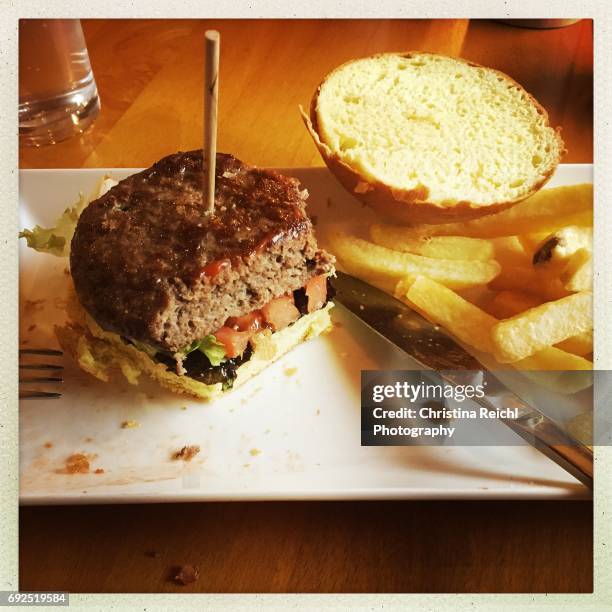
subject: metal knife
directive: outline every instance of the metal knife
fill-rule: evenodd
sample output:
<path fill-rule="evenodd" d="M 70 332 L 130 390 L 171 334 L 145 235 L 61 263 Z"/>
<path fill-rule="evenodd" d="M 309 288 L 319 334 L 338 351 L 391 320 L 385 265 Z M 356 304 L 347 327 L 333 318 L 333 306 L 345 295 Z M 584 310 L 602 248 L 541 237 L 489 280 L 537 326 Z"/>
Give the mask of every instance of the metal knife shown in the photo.
<path fill-rule="evenodd" d="M 526 402 L 508 388 L 476 359 L 441 329 L 430 322 L 399 300 L 371 285 L 345 273 L 338 272 L 332 283 L 336 293 L 334 299 L 383 337 L 402 350 L 425 369 L 436 370 L 442 379 L 453 385 L 466 384 L 476 373 L 486 377 L 487 389 L 486 397 L 473 400 L 490 409 L 514 408 L 518 414 L 518 418 L 499 419 L 517 434 L 588 487 L 593 489 L 593 451 L 563 431 L 554 421 Z"/>

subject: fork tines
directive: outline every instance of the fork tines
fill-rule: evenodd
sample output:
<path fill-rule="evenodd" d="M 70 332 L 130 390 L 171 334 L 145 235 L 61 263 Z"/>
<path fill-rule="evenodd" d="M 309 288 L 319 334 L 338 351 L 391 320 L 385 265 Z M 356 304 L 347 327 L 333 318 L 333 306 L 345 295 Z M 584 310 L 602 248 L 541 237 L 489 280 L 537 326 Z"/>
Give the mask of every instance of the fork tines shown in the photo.
<path fill-rule="evenodd" d="M 39 355 L 58 356 L 62 356 L 63 354 L 62 350 L 50 349 L 19 349 L 19 355 Z"/>
<path fill-rule="evenodd" d="M 64 365 L 52 363 L 19 363 L 19 369 L 31 371 L 35 370 L 44 371 L 52 371 L 53 375 L 29 376 L 28 375 L 20 376 L 19 383 L 51 383 L 55 384 L 64 382 L 60 375 Z M 50 392 L 38 390 L 28 390 L 20 388 L 19 395 L 19 399 L 56 399 L 62 396 L 60 392 Z M 19 354 L 20 358 L 26 355 L 34 355 L 52 357 L 61 357 L 64 352 L 54 349 L 20 349 Z"/>
<path fill-rule="evenodd" d="M 27 390 L 21 391 L 20 389 L 19 394 L 19 399 L 57 399 L 61 397 L 61 393 L 57 392 L 49 392 L 41 391 Z"/>

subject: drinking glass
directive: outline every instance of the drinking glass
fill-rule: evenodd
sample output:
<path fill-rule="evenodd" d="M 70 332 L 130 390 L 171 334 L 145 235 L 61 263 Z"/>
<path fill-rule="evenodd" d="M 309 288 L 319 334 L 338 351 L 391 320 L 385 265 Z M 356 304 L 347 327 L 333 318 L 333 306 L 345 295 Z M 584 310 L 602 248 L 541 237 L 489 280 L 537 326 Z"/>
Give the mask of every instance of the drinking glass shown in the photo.
<path fill-rule="evenodd" d="M 26 146 L 39 146 L 56 143 L 82 132 L 92 124 L 100 109 L 100 101 L 80 21 L 76 19 L 22 19 L 19 23 L 19 130 L 20 144 Z"/>

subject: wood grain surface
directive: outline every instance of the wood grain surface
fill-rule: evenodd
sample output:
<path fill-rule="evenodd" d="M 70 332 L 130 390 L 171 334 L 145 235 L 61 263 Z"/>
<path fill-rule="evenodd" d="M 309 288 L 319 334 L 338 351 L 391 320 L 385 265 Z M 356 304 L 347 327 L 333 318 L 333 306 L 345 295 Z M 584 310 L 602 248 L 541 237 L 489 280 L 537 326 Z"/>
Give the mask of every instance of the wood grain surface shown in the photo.
<path fill-rule="evenodd" d="M 20 589 L 25 590 L 64 590 L 82 592 L 588 592 L 592 590 L 592 504 L 588 502 L 453 502 L 256 503 L 22 508 L 20 530 Z M 553 124 L 561 126 L 568 151 L 564 162 L 592 162 L 592 23 L 586 20 L 562 30 L 530 30 L 481 20 L 352 20 L 250 21 L 90 20 L 83 23 L 102 102 L 102 113 L 88 133 L 55 146 L 20 150 L 20 166 L 27 168 L 106 167 L 143 167 L 174 151 L 201 147 L 202 126 L 203 33 L 208 27 L 220 30 L 222 37 L 219 150 L 230 151 L 247 162 L 263 166 L 323 165 L 299 117 L 298 104 L 307 105 L 316 86 L 328 71 L 351 58 L 384 51 L 415 49 L 458 55 L 506 72 L 526 87 L 548 110 Z M 174 565 L 197 564 L 201 577 L 191 585 L 179 586 L 168 579 Z"/>
<path fill-rule="evenodd" d="M 458 592 L 592 592 L 592 504 L 578 501 L 558 502 L 456 502 L 349 502 L 221 503 L 176 505 L 22 508 L 20 530 L 20 590 L 65 590 L 76 592 Z M 170 580 L 176 567 L 186 564 L 198 566 L 200 579 L 182 587 Z"/>
<path fill-rule="evenodd" d="M 563 162 L 590 163 L 592 159 L 592 23 L 588 19 L 564 29 L 531 30 L 483 20 L 357 20 L 241 21 L 93 20 L 83 24 L 102 103 L 102 112 L 89 133 L 50 147 L 21 149 L 20 162 L 23 168 L 84 167 L 145 167 L 168 153 L 202 147 L 204 30 L 211 27 L 220 31 L 222 38 L 218 148 L 255 165 L 280 167 L 324 165 L 301 121 L 297 105 L 307 105 L 318 84 L 331 69 L 352 58 L 383 51 L 420 50 L 456 55 L 505 71 L 538 99 L 548 111 L 553 125 L 560 126 L 568 151 Z"/>

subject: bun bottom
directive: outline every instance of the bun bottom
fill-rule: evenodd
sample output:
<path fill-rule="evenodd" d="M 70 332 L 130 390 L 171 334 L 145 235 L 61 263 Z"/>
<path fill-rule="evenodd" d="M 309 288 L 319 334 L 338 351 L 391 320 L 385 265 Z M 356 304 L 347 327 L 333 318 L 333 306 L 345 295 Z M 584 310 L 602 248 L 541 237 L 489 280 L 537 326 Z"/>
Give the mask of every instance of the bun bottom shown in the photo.
<path fill-rule="evenodd" d="M 62 349 L 73 356 L 80 368 L 100 380 L 108 382 L 113 371 L 119 370 L 131 384 L 137 384 L 140 376 L 145 374 L 173 392 L 209 400 L 220 396 L 226 392 L 221 383 L 205 384 L 187 376 L 180 376 L 132 345 L 124 342 L 118 334 L 104 331 L 84 310 L 74 296 L 68 305 L 69 322 L 63 326 L 56 326 L 55 332 Z M 238 387 L 257 374 L 273 362 L 302 342 L 328 331 L 331 327 L 330 311 L 334 304 L 328 303 L 325 307 L 302 317 L 293 324 L 278 332 L 263 331 L 252 338 L 252 357 L 237 368 L 237 375 L 232 388 Z"/>

